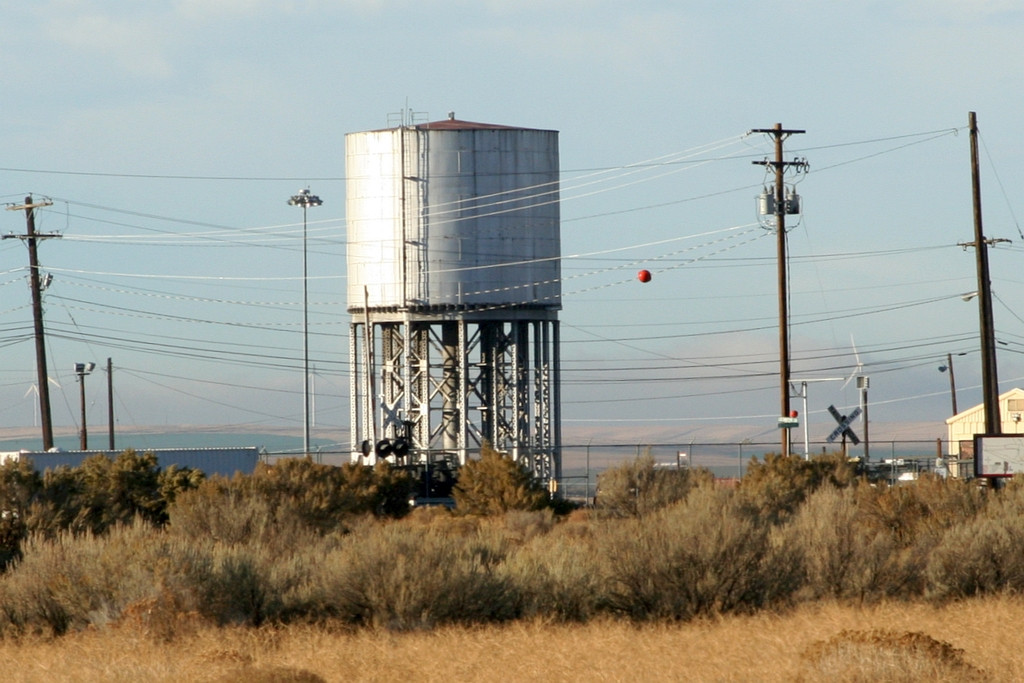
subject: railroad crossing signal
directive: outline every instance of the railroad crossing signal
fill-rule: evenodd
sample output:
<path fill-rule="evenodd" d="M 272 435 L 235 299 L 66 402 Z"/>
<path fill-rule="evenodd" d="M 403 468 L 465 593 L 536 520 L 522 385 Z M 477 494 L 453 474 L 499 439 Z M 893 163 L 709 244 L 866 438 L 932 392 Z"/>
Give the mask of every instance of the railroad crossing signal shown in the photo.
<path fill-rule="evenodd" d="M 855 432 L 850 428 L 850 424 L 860 415 L 861 411 L 860 407 L 855 408 L 848 416 L 841 415 L 833 405 L 829 405 L 828 411 L 839 424 L 827 438 L 826 441 L 831 443 L 841 435 L 849 439 L 854 445 L 858 445 L 860 441 Z"/>

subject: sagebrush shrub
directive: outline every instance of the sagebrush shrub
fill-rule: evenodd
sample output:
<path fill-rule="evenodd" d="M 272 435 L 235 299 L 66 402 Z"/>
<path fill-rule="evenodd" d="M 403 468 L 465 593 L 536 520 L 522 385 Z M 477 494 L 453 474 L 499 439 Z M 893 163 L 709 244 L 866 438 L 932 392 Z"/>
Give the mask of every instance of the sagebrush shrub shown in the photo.
<path fill-rule="evenodd" d="M 612 611 L 637 619 L 688 619 L 695 616 L 751 610 L 785 599 L 795 587 L 793 563 L 786 558 L 786 550 L 770 543 L 770 527 L 743 512 L 740 501 L 731 491 L 711 488 L 697 488 L 684 501 L 639 520 L 624 520 L 604 528 L 599 539 L 600 556 L 606 565 L 607 586 L 603 596 Z"/>
<path fill-rule="evenodd" d="M 345 621 L 360 625 L 401 630 L 424 628 L 447 623 L 482 623 L 505 620 L 514 616 L 514 605 L 508 580 L 498 569 L 505 558 L 507 548 L 500 534 L 482 532 L 466 535 L 449 533 L 444 527 L 414 527 L 403 524 L 376 524 L 345 537 L 339 547 L 326 557 L 315 585 L 304 587 L 305 599 Z"/>
<path fill-rule="evenodd" d="M 168 510 L 169 521 L 167 527 L 168 532 L 175 536 L 207 540 L 229 546 L 250 544 L 271 545 L 277 543 L 292 545 L 311 531 L 292 502 L 273 500 L 253 492 L 244 477 L 237 476 L 231 480 L 215 477 L 203 482 L 197 489 L 180 494 Z"/>
<path fill-rule="evenodd" d="M 118 618 L 127 605 L 157 596 L 165 577 L 177 576 L 196 563 L 195 544 L 170 541 L 145 522 L 137 521 L 131 525 L 118 525 L 104 534 L 59 532 L 54 538 L 35 533 L 26 539 L 23 558 L 0 579 L 0 598 L 6 630 L 59 634 L 89 625 L 103 625 Z M 181 583 L 171 578 L 165 583 L 181 587 Z"/>
<path fill-rule="evenodd" d="M 648 453 L 600 473 L 597 480 L 596 506 L 599 511 L 614 516 L 642 516 L 684 499 L 695 486 L 711 484 L 713 477 L 705 470 L 666 468 L 657 468 L 654 458 Z"/>
<path fill-rule="evenodd" d="M 838 489 L 829 485 L 817 490 L 797 509 L 796 513 L 780 532 L 786 546 L 793 550 L 803 570 L 803 593 L 809 598 L 856 598 L 863 600 L 898 594 L 908 585 L 904 553 L 892 535 L 870 524 L 854 488 Z"/>
<path fill-rule="evenodd" d="M 752 458 L 739 485 L 739 490 L 747 506 L 761 518 L 772 523 L 778 523 L 790 517 L 809 495 L 825 484 L 840 488 L 848 486 L 856 480 L 856 466 L 840 453 L 818 456 L 807 459 L 794 455 L 785 456 L 770 453 L 765 455 L 763 461 Z"/>
<path fill-rule="evenodd" d="M 936 599 L 959 598 L 1004 591 L 1021 592 L 1024 588 L 1024 508 L 1021 504 L 1021 495 L 1015 490 L 1009 489 L 999 493 L 1010 494 L 996 497 L 978 515 L 963 520 L 946 531 L 928 558 L 926 571 L 928 595 Z"/>
<path fill-rule="evenodd" d="M 533 536 L 523 545 L 512 550 L 502 567 L 515 593 L 515 611 L 520 617 L 551 619 L 562 621 L 584 622 L 599 614 L 603 603 L 602 592 L 605 586 L 604 566 L 600 559 L 600 549 L 590 527 L 593 523 L 566 521 L 542 535 Z"/>

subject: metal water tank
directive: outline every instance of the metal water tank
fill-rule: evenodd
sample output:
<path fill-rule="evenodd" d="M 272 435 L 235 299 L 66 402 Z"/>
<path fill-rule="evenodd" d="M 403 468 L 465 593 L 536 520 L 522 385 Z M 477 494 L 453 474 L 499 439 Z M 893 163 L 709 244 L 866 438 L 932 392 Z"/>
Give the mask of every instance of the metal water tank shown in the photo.
<path fill-rule="evenodd" d="M 531 129 L 456 120 L 454 116 L 437 122 L 346 135 L 346 217 L 348 236 L 348 308 L 362 310 L 368 300 L 370 309 L 421 311 L 492 309 L 499 307 L 560 308 L 559 172 L 557 131 Z"/>
<path fill-rule="evenodd" d="M 436 461 L 463 464 L 488 444 L 531 469 L 539 480 L 561 477 L 559 311 L 561 306 L 558 132 L 461 121 L 450 115 L 447 120 L 346 135 L 346 197 L 350 386 L 350 444 L 353 461 L 375 461 L 381 458 L 431 467 Z"/>

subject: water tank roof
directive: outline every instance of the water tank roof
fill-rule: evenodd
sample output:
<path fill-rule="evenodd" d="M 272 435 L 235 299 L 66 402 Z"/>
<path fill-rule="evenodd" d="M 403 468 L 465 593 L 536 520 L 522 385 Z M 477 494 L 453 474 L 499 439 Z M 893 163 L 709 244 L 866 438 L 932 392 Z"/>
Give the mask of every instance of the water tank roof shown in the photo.
<path fill-rule="evenodd" d="M 428 123 L 418 124 L 414 127 L 421 130 L 533 130 L 520 127 L 476 122 L 448 118 L 443 120 Z"/>
<path fill-rule="evenodd" d="M 432 122 L 415 124 L 411 127 L 417 130 L 461 131 L 480 130 L 497 130 L 546 131 L 546 129 L 541 129 L 468 121 L 456 119 L 451 114 L 449 118 Z M 382 132 L 388 130 L 395 130 L 401 126 L 393 128 L 379 129 L 371 132 Z"/>

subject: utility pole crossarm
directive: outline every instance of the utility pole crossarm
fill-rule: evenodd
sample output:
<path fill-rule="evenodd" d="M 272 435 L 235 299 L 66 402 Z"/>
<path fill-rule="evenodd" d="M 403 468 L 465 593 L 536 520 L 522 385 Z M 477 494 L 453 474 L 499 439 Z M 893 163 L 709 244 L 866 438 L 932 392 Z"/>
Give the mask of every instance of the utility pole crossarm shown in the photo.
<path fill-rule="evenodd" d="M 807 130 L 793 129 L 782 129 L 780 125 L 775 127 L 766 129 L 753 129 L 749 131 L 750 134 L 759 133 L 765 134 L 780 135 L 788 137 L 789 135 L 796 134 L 805 134 Z"/>
<path fill-rule="evenodd" d="M 12 211 L 17 210 L 23 210 L 39 208 L 51 206 L 52 202 L 48 200 L 33 202 L 29 196 L 23 205 L 10 205 L 5 208 Z"/>
<path fill-rule="evenodd" d="M 1005 238 L 985 238 L 981 242 L 989 247 L 1000 243 L 1012 243 L 1012 240 Z M 965 250 L 971 247 L 978 247 L 978 241 L 973 241 L 971 242 L 958 242 L 957 245 L 962 247 Z"/>

